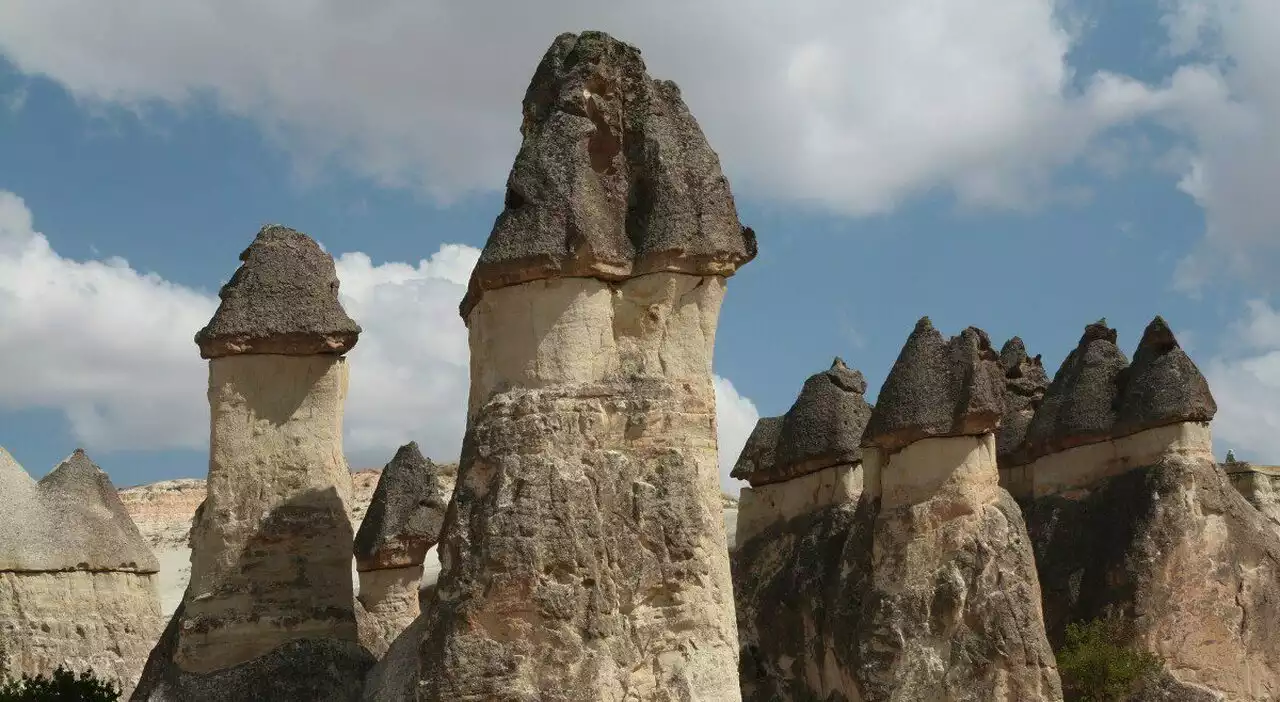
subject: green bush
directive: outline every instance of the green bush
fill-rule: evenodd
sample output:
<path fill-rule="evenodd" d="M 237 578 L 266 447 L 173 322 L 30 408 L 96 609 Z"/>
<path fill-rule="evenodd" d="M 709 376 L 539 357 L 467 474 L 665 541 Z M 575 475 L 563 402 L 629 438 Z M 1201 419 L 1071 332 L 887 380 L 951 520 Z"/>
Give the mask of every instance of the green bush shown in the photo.
<path fill-rule="evenodd" d="M 1123 702 L 1130 699 L 1155 680 L 1162 669 L 1162 661 L 1155 655 L 1132 645 L 1132 635 L 1126 619 L 1109 611 L 1105 616 L 1086 622 L 1071 623 L 1066 630 L 1066 642 L 1056 655 L 1066 700 L 1077 702 Z"/>
<path fill-rule="evenodd" d="M 111 682 L 99 680 L 89 671 L 81 672 L 78 678 L 72 671 L 60 666 L 50 677 L 24 675 L 21 680 L 10 680 L 0 685 L 0 702 L 118 702 L 122 691 Z"/>

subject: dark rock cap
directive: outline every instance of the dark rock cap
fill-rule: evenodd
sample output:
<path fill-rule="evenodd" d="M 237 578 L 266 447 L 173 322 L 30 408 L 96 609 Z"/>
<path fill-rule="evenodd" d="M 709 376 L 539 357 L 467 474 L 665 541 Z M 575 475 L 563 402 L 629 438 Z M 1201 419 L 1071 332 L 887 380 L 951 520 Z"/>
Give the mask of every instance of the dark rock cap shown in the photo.
<path fill-rule="evenodd" d="M 982 434 L 996 430 L 1004 408 L 1004 381 L 998 357 L 986 333 L 975 327 L 968 327 L 959 335 L 946 340 L 932 325 L 927 316 L 918 321 L 884 383 L 864 434 L 863 444 L 893 452 L 923 438 Z"/>
<path fill-rule="evenodd" d="M 345 312 L 338 299 L 339 284 L 333 259 L 309 236 L 280 225 L 267 225 L 261 229 L 252 243 L 239 256 L 243 263 L 220 292 L 221 302 L 211 321 L 194 337 L 204 359 L 239 354 L 272 354 L 295 355 L 342 354 L 354 347 L 361 329 Z"/>
<path fill-rule="evenodd" d="M 1217 407 L 1207 381 L 1194 363 L 1180 346 L 1168 324 L 1157 315 L 1146 328 L 1129 367 L 1123 374 L 1119 410 L 1114 435 L 1121 436 L 1160 426 L 1187 421 L 1210 422 L 1216 413 Z"/>
<path fill-rule="evenodd" d="M 598 31 L 558 35 L 536 69 L 523 101 L 522 145 L 508 179 L 503 213 L 498 216 L 459 309 L 465 319 L 484 291 L 540 279 L 556 277 L 592 277 L 616 281 L 655 271 L 677 271 L 700 275 L 729 275 L 756 255 L 755 234 L 740 224 L 733 198 L 717 157 L 672 82 L 651 79 L 638 49 Z"/>
<path fill-rule="evenodd" d="M 438 541 L 450 495 L 446 495 L 440 483 L 440 470 L 433 462 L 423 456 L 415 441 L 401 447 L 382 472 L 363 520 L 355 537 L 354 550 L 359 570 L 405 567 L 422 564 L 427 552 Z"/>
<path fill-rule="evenodd" d="M 1024 463 L 1053 452 L 1110 438 L 1117 417 L 1116 412 L 1122 373 L 1128 364 L 1126 357 L 1116 344 L 1117 334 L 1103 319 L 1087 326 L 1077 346 L 1067 357 L 1055 375 L 1027 429 L 1024 445 L 1018 452 L 1017 463 Z"/>
<path fill-rule="evenodd" d="M 127 511 L 109 477 L 78 447 L 73 454 L 37 483 L 47 518 L 56 526 L 56 541 L 65 566 L 85 570 L 110 570 L 152 573 L 159 571 L 159 563 Z"/>
<path fill-rule="evenodd" d="M 1013 459 L 1015 453 L 1022 445 L 1028 427 L 1043 398 L 1050 381 L 1044 369 L 1040 355 L 1029 357 L 1022 339 L 1016 336 L 1005 343 L 1000 352 L 1000 364 L 1005 378 L 1005 409 L 997 435 L 997 459 L 1001 465 Z"/>
<path fill-rule="evenodd" d="M 748 481 L 754 486 L 769 482 L 765 477 L 771 474 L 774 466 L 777 446 L 784 417 L 760 417 L 748 438 L 730 475 L 734 478 Z"/>
<path fill-rule="evenodd" d="M 783 418 L 776 450 L 776 459 L 772 470 L 753 476 L 752 485 L 784 481 L 818 471 L 831 466 L 858 462 L 862 459 L 861 444 L 862 434 L 871 413 L 871 407 L 863 397 L 867 386 L 865 379 L 859 371 L 851 369 L 837 356 L 829 369 L 813 375 L 806 380 L 798 397 Z"/>

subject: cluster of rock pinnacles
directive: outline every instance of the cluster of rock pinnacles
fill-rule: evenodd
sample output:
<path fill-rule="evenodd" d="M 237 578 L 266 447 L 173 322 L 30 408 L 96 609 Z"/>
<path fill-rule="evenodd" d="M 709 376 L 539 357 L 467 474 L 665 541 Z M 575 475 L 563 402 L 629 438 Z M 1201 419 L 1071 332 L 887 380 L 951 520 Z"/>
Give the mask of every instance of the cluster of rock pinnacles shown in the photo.
<path fill-rule="evenodd" d="M 341 445 L 347 359 L 362 330 L 340 306 L 334 261 L 311 238 L 283 226 L 265 226 L 245 252 L 214 316 L 195 338 L 208 365 L 211 438 L 207 494 L 191 525 L 191 581 L 164 631 L 153 580 L 158 566 L 105 475 L 79 451 L 38 484 L 0 450 L 0 673 L 44 672 L 61 663 L 94 668 L 145 701 L 259 700 L 1048 701 L 1064 696 L 1053 652 L 1068 624 L 1118 609 L 1134 622 L 1134 644 L 1159 653 L 1165 665 L 1154 700 L 1280 700 L 1280 522 L 1259 507 L 1272 498 L 1246 463 L 1214 464 L 1208 427 L 1216 408 L 1206 382 L 1159 317 L 1147 327 L 1130 363 L 1103 321 L 1089 326 L 1052 381 L 1016 337 L 997 354 L 985 333 L 972 327 L 949 339 L 920 319 L 871 407 L 863 375 L 840 360 L 807 380 L 786 415 L 760 419 L 733 472 L 745 481 L 732 556 L 722 522 L 711 364 L 716 324 L 727 278 L 757 255 L 754 233 L 741 225 L 718 161 L 673 83 L 650 79 L 637 49 L 600 33 L 558 36 L 538 67 L 524 100 L 522 140 L 499 215 L 460 307 L 470 335 L 472 385 L 457 483 L 408 443 L 387 465 L 357 533 L 348 519 L 352 483 Z M 435 588 L 419 591 L 424 556 L 435 546 L 443 568 Z M 353 554 L 359 571 L 358 597 L 349 573 Z"/>

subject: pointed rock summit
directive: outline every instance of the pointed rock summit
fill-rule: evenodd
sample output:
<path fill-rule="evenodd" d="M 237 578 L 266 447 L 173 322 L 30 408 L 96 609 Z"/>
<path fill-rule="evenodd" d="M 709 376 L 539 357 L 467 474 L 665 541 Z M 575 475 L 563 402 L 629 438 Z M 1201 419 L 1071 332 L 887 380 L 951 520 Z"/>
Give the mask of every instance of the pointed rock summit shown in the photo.
<path fill-rule="evenodd" d="M 77 565 L 96 570 L 132 571 L 154 573 L 159 571 L 159 563 L 127 511 L 109 477 L 87 455 L 83 449 L 78 448 L 37 484 L 60 536 L 62 551 L 77 554 Z"/>
<path fill-rule="evenodd" d="M 755 234 L 740 224 L 733 198 L 718 159 L 672 82 L 651 79 L 637 48 L 600 32 L 558 35 L 540 63 L 523 99 L 522 145 L 509 176 L 504 205 L 473 274 L 460 310 L 464 319 L 485 291 L 543 278 L 584 277 L 618 280 L 657 271 L 726 276 L 756 256 Z"/>
<path fill-rule="evenodd" d="M 872 409 L 863 396 L 868 386 L 861 372 L 851 369 L 837 356 L 829 369 L 812 375 L 806 380 L 798 397 L 786 414 L 779 418 L 764 418 L 759 420 L 731 476 L 747 480 L 754 486 L 780 482 L 816 472 L 834 465 L 855 463 L 861 460 L 861 438 Z M 771 436 L 774 445 L 766 445 Z"/>
<path fill-rule="evenodd" d="M 221 303 L 211 320 L 195 337 L 203 358 L 208 359 L 238 354 L 280 354 L 284 355 L 343 354 L 355 345 L 361 329 L 344 311 L 338 299 L 339 284 L 333 259 L 311 237 L 284 226 L 266 224 L 239 257 L 243 263 L 220 292 Z"/>
<path fill-rule="evenodd" d="M 1125 435 L 1152 428 L 1185 421 L 1210 422 L 1216 413 L 1217 407 L 1207 381 L 1179 344 L 1165 321 L 1158 315 L 1146 328 L 1124 378 L 1115 435 Z"/>
<path fill-rule="evenodd" d="M 422 564 L 427 552 L 438 538 L 449 498 L 440 484 L 438 467 L 422 454 L 416 442 L 410 442 L 400 448 L 381 474 L 366 513 L 355 538 L 355 555 L 361 570 Z"/>
<path fill-rule="evenodd" d="M 958 336 L 946 340 L 926 316 L 917 323 L 894 364 L 879 394 L 864 435 L 863 444 L 880 448 L 891 452 L 918 440 L 931 437 L 978 435 L 995 430 L 1004 408 L 1004 385 L 999 360 L 986 333 L 974 327 L 967 328 Z"/>
<path fill-rule="evenodd" d="M 1077 346 L 1064 361 L 1044 395 L 1041 405 L 1028 427 L 1020 462 L 1026 462 L 1052 452 L 1109 438 L 1116 419 L 1116 408 L 1121 376 L 1129 362 L 1116 343 L 1117 333 L 1103 319 L 1087 326 Z"/>
<path fill-rule="evenodd" d="M 1001 348 L 1000 363 L 1005 378 L 1005 409 L 997 435 L 997 450 L 998 462 L 1002 465 L 1011 458 L 1024 441 L 1027 429 L 1043 398 L 1050 381 L 1043 367 L 1040 355 L 1029 357 L 1022 338 L 1014 336 Z"/>

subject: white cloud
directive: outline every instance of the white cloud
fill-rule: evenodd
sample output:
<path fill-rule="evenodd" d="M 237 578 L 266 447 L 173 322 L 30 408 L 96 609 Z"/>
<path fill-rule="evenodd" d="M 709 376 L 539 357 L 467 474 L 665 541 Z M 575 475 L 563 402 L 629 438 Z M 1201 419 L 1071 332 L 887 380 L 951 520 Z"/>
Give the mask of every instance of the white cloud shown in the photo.
<path fill-rule="evenodd" d="M 714 379 L 716 396 L 720 474 L 720 483 L 723 490 L 735 497 L 746 483 L 728 476 L 760 416 L 754 402 L 740 394 L 729 380 L 717 375 Z"/>
<path fill-rule="evenodd" d="M 188 105 L 205 98 L 222 109 L 254 121 L 314 170 L 330 156 L 382 183 L 424 188 L 440 197 L 500 187 L 518 143 L 519 101 L 539 57 L 556 33 L 594 27 L 642 46 L 653 74 L 678 81 L 737 185 L 854 214 L 886 211 L 906 197 L 937 187 L 952 189 L 965 203 L 1020 207 L 1044 197 L 1055 167 L 1078 158 L 1100 132 L 1160 108 L 1175 96 L 1108 73 L 1083 77 L 1081 91 L 1066 57 L 1074 39 L 1054 0 L 797 0 L 785 3 L 762 0 L 607 2 L 552 0 L 536 3 L 385 0 L 357 5 L 333 0 L 293 3 L 191 0 L 136 0 L 124 4 L 45 0 L 5 4 L 0 10 L 0 50 L 26 72 L 50 76 L 87 103 Z"/>
<path fill-rule="evenodd" d="M 0 190 L 0 409 L 51 409 L 64 414 L 77 441 L 91 450 L 206 448 L 208 435 L 207 371 L 193 341 L 194 332 L 205 324 L 217 306 L 216 296 L 134 270 L 122 259 L 79 261 L 61 257 L 35 229 L 31 213 L 18 196 Z M 364 253 L 347 253 L 336 257 L 342 303 L 365 330 L 351 355 L 351 375 L 345 419 L 345 448 L 354 468 L 382 465 L 400 444 L 417 439 L 426 454 L 441 460 L 456 460 L 464 427 L 469 378 L 467 333 L 457 308 L 480 251 L 466 245 L 444 244 L 437 253 L 415 265 L 394 262 L 374 266 Z M 724 486 L 732 489 L 726 475 L 757 418 L 756 408 L 727 379 L 715 377 Z"/>
<path fill-rule="evenodd" d="M 1274 184 L 1280 181 L 1280 44 L 1274 40 L 1280 23 L 1280 3 L 1270 0 L 1166 0 L 1170 51 L 1177 55 L 1195 55 L 1197 63 L 1181 68 L 1179 73 L 1200 85 L 1194 99 L 1186 100 L 1170 118 L 1172 125 L 1190 137 L 1194 148 L 1182 171 L 1179 187 L 1205 209 L 1207 234 L 1199 248 L 1180 263 L 1175 284 L 1181 289 L 1192 293 L 1217 276 L 1236 273 L 1250 277 L 1252 283 L 1270 284 L 1271 273 L 1280 261 L 1280 198 L 1275 197 Z"/>
<path fill-rule="evenodd" d="M 1227 449 L 1233 449 L 1238 458 L 1265 464 L 1280 464 L 1280 405 L 1275 400 L 1280 394 L 1280 312 L 1264 301 L 1254 301 L 1248 304 L 1246 316 L 1231 328 L 1222 354 L 1210 360 L 1204 369 L 1219 408 L 1214 424 L 1216 453 L 1223 457 Z"/>

